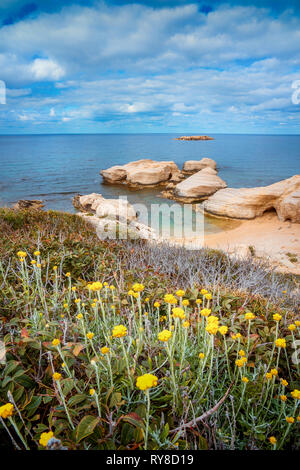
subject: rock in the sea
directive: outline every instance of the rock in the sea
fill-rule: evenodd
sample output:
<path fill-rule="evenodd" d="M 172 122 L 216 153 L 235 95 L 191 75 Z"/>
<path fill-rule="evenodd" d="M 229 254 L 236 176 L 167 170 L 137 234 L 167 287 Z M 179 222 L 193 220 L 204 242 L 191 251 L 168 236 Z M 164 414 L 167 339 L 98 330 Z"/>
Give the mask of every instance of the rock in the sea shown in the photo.
<path fill-rule="evenodd" d="M 193 141 L 213 140 L 215 139 L 209 136 L 204 135 L 202 136 L 182 136 L 178 138 L 175 138 L 175 140 Z"/>
<path fill-rule="evenodd" d="M 137 215 L 132 205 L 130 205 L 126 199 L 105 199 L 101 194 L 94 193 L 82 196 L 78 195 L 73 198 L 73 203 L 74 207 L 81 211 L 86 213 L 89 212 L 95 213 L 98 218 L 104 218 L 109 217 L 117 219 L 134 220 L 136 219 Z"/>
<path fill-rule="evenodd" d="M 191 174 L 201 170 L 207 167 L 209 167 L 215 170 L 216 170 L 217 166 L 216 162 L 212 159 L 208 158 L 203 158 L 200 160 L 190 160 L 185 162 L 183 166 L 183 172 L 189 174 Z"/>
<path fill-rule="evenodd" d="M 45 206 L 44 205 L 42 200 L 19 200 L 13 207 L 14 209 L 31 210 L 38 210 Z"/>
<path fill-rule="evenodd" d="M 174 191 L 174 198 L 179 200 L 183 199 L 188 202 L 198 201 L 209 196 L 213 194 L 217 191 L 227 186 L 225 182 L 219 177 L 217 175 L 215 170 L 209 167 L 199 171 L 185 180 L 175 186 Z"/>
<path fill-rule="evenodd" d="M 224 217 L 246 219 L 251 219 L 261 215 L 266 211 L 274 209 L 277 213 L 280 220 L 290 220 L 294 222 L 300 223 L 300 200 L 299 196 L 300 184 L 300 174 L 265 187 L 245 188 L 230 188 L 222 189 L 210 197 L 205 201 L 203 206 L 205 211 L 214 215 Z"/>
<path fill-rule="evenodd" d="M 181 178 L 181 173 L 176 164 L 172 161 L 162 161 L 162 162 L 145 159 L 129 163 L 122 166 L 114 166 L 108 169 L 99 171 L 105 182 L 113 184 L 114 183 L 122 183 L 132 187 L 147 186 L 154 186 L 168 183 L 169 182 L 178 182 Z"/>

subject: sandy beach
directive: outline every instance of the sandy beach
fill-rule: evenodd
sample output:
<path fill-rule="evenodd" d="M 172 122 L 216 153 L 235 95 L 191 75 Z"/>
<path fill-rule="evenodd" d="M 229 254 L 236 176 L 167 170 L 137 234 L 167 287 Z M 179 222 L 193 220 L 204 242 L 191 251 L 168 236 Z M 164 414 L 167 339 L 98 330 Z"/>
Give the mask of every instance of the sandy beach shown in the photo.
<path fill-rule="evenodd" d="M 204 247 L 220 249 L 224 251 L 244 257 L 250 254 L 258 258 L 265 257 L 275 266 L 278 271 L 291 273 L 300 275 L 300 224 L 279 221 L 276 213 L 267 213 L 262 216 L 252 220 L 240 221 L 240 226 L 228 229 L 216 234 L 209 234 L 204 236 Z M 194 238 L 177 241 L 182 243 L 187 247 L 191 244 L 196 245 L 198 240 Z"/>
<path fill-rule="evenodd" d="M 241 256 L 249 254 L 249 246 L 255 257 L 267 257 L 281 272 L 289 272 L 295 274 L 300 274 L 300 224 L 293 224 L 289 222 L 280 222 L 275 214 L 269 213 L 253 220 L 242 221 L 239 227 L 219 233 L 205 236 L 205 246 L 214 248 L 218 248 L 226 251 L 239 253 Z"/>

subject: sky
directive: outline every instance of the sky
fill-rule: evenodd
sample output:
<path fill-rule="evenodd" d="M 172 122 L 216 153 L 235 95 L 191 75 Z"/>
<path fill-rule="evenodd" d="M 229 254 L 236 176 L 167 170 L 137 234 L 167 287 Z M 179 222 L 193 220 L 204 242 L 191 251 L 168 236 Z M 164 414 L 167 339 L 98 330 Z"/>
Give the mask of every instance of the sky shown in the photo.
<path fill-rule="evenodd" d="M 300 4 L 298 0 L 226 1 L 206 0 L 202 1 L 166 0 L 125 1 L 77 0 L 0 0 L 0 134 L 95 133 L 145 133 L 168 132 L 184 134 L 235 133 L 270 134 L 300 134 Z"/>

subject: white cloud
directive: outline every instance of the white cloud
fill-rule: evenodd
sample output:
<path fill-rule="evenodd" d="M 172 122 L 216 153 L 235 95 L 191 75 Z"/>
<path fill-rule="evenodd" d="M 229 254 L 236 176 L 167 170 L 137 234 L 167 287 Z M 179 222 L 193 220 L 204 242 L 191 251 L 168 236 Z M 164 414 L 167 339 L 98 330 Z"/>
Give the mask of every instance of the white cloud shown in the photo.
<path fill-rule="evenodd" d="M 38 81 L 48 80 L 53 81 L 61 79 L 65 73 L 62 67 L 59 66 L 55 61 L 47 59 L 35 59 L 31 66 L 30 64 L 30 69 L 33 75 L 33 78 Z"/>

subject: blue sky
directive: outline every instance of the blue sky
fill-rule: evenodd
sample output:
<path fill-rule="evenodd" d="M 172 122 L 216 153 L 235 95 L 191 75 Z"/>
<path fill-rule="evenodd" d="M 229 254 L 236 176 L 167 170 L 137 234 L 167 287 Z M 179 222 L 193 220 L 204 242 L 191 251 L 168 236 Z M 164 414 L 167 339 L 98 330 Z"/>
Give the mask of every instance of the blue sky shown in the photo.
<path fill-rule="evenodd" d="M 174 132 L 179 133 L 260 133 L 300 134 L 300 104 L 292 103 L 293 83 L 300 87 L 300 1 L 221 1 L 212 0 L 196 1 L 172 0 L 143 1 L 49 0 L 2 0 L 0 4 L 0 79 L 6 85 L 6 104 L 0 104 L 0 134 L 49 133 Z"/>

